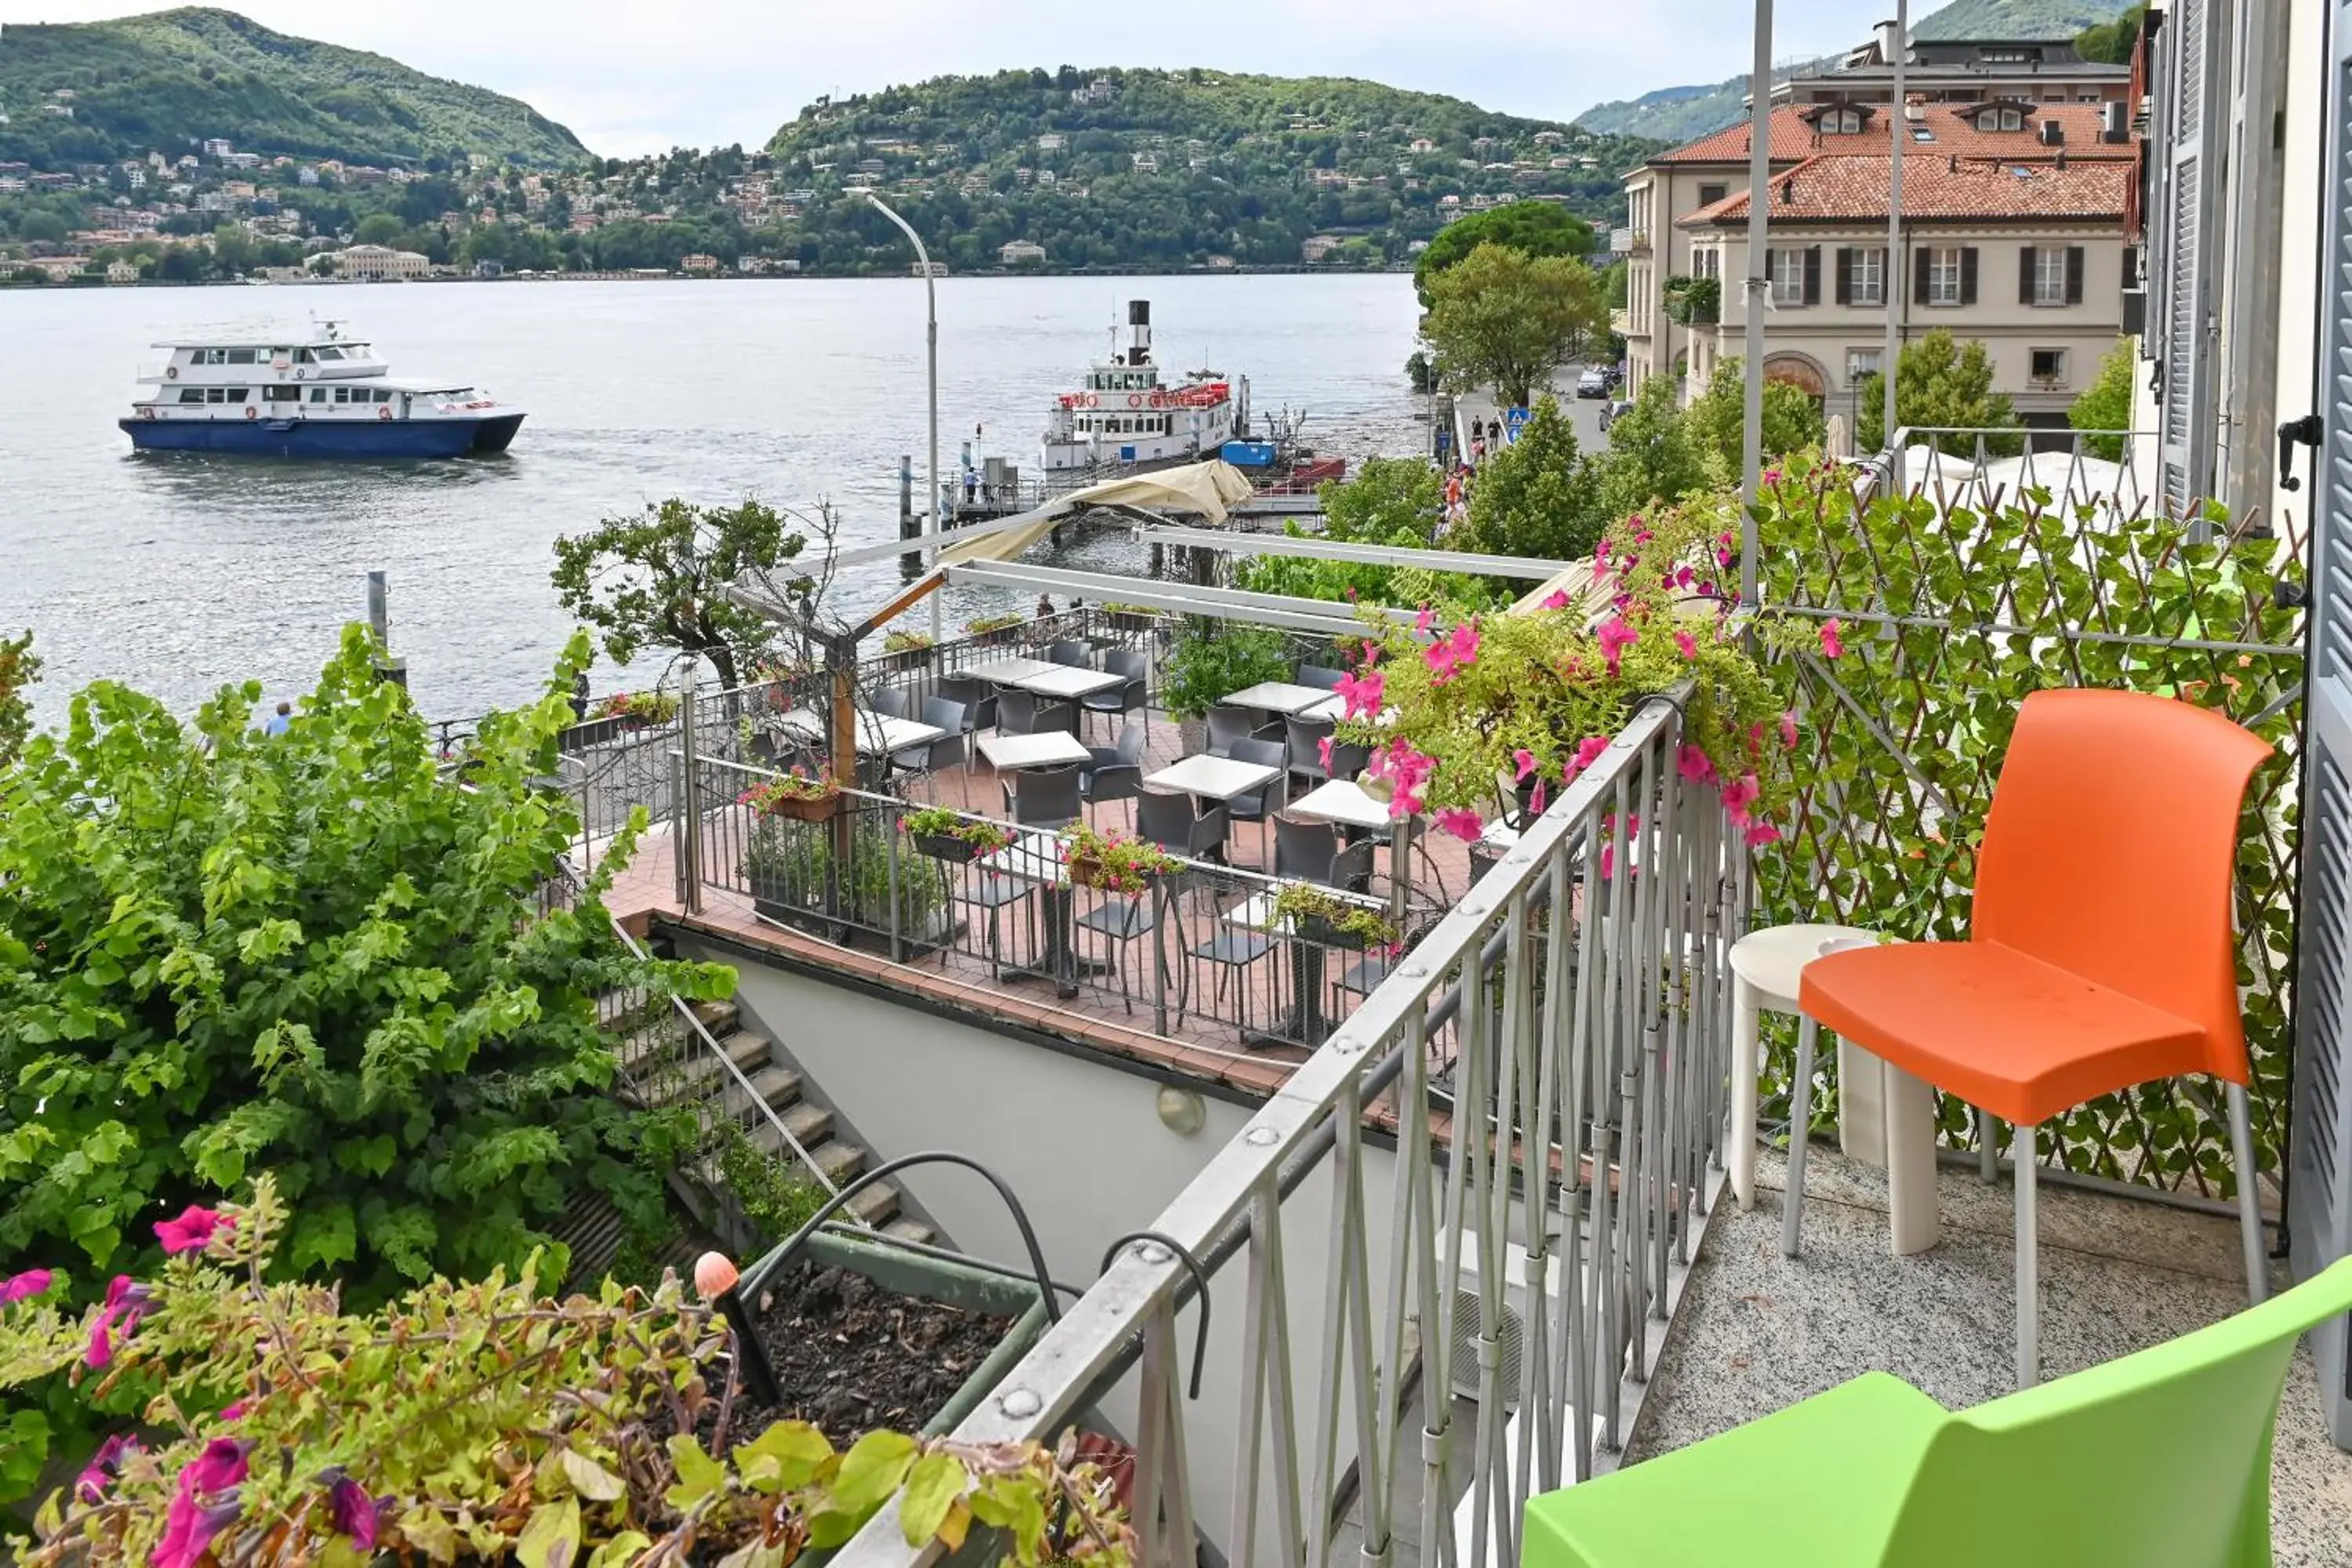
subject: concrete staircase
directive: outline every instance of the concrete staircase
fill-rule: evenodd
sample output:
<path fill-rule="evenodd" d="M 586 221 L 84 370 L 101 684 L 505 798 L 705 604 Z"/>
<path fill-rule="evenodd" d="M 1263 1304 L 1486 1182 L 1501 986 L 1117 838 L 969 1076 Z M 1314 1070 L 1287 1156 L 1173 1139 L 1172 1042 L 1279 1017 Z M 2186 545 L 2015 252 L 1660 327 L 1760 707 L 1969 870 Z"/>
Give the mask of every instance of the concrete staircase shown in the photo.
<path fill-rule="evenodd" d="M 696 1003 L 694 1013 L 732 1063 L 830 1182 L 839 1188 L 863 1173 L 873 1161 L 868 1151 L 837 1133 L 833 1112 L 805 1097 L 803 1075 L 778 1059 L 772 1040 L 742 1026 L 740 1012 L 733 1001 Z M 902 1211 L 903 1194 L 895 1182 L 886 1179 L 866 1186 L 852 1196 L 846 1207 L 866 1225 L 893 1237 L 921 1244 L 936 1240 L 932 1228 Z M 718 1096 L 723 1071 L 706 1055 L 694 1058 L 668 1100 L 704 1093 Z M 796 1169 L 799 1159 L 773 1124 L 762 1116 L 748 1128 L 751 1142 Z"/>

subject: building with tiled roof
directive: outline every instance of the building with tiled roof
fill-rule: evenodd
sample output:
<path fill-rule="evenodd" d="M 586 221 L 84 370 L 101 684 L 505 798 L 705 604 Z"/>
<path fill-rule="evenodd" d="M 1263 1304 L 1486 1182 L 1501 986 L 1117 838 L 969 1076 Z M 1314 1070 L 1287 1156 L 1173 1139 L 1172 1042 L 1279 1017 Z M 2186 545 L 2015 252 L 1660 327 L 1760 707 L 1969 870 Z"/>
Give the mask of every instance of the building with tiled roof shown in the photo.
<path fill-rule="evenodd" d="M 1768 121 L 1773 197 L 1767 224 L 1791 243 L 1771 245 L 1775 298 L 1768 330 L 1767 373 L 1802 386 L 1848 422 L 1859 380 L 1877 368 L 1885 336 L 1889 167 L 1895 136 L 1904 145 L 1906 238 L 1890 271 L 1906 337 L 1943 326 L 1991 346 L 2001 387 L 2029 416 L 2058 418 L 2123 325 L 2126 221 L 2140 153 L 2120 101 L 2106 101 L 2102 82 L 2053 77 L 2043 102 L 1948 60 L 1970 97 L 1928 98 L 1950 86 L 1931 73 L 1898 116 L 1891 100 L 1867 101 L 1871 71 L 1856 68 L 1802 79 Z M 1740 124 L 1664 153 L 1626 176 L 1630 250 L 1622 329 L 1631 383 L 1669 374 L 1695 393 L 1727 344 L 1736 355 L 1745 320 L 1738 280 L 1747 274 L 1748 126 Z M 1720 307 L 1690 309 L 1683 278 L 1716 278 Z M 2044 268 L 2041 295 L 2026 303 L 2019 268 Z M 1995 289 L 1985 268 L 2018 275 Z M 2055 259 L 2028 264 L 2021 257 L 2048 248 Z M 1958 293 L 1963 266 L 1971 280 L 1965 306 Z M 1845 288 L 1841 258 L 1860 270 Z M 1850 96 L 1826 96 L 1832 80 Z"/>

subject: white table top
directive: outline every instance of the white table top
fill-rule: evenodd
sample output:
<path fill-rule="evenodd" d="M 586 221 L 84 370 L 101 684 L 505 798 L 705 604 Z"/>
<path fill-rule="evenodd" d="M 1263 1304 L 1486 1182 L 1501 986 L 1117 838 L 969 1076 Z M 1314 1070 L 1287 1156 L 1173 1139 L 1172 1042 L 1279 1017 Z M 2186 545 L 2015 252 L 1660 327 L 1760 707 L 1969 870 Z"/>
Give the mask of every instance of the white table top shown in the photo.
<path fill-rule="evenodd" d="M 1351 780 L 1333 780 L 1320 784 L 1289 804 L 1286 814 L 1297 819 L 1325 822 L 1362 828 L 1382 828 L 1391 823 L 1388 804 L 1374 797 Z"/>
<path fill-rule="evenodd" d="M 1024 832 L 1011 843 L 972 862 L 984 870 L 1032 882 L 1057 883 L 1066 879 L 1066 866 L 1060 839 L 1052 833 Z"/>
<path fill-rule="evenodd" d="M 1059 699 L 1078 699 L 1120 685 L 1126 678 L 1118 675 L 1085 667 L 1049 665 L 1041 670 L 998 682 L 1040 695 Z"/>
<path fill-rule="evenodd" d="M 857 713 L 859 731 L 858 747 L 862 755 L 880 755 L 925 745 L 945 737 L 945 730 L 908 720 L 887 717 L 866 710 Z M 814 710 L 803 708 L 787 712 L 774 721 L 772 727 L 819 745 L 827 744 L 829 730 L 825 718 Z"/>
<path fill-rule="evenodd" d="M 1332 698 L 1328 689 L 1276 681 L 1259 683 L 1221 698 L 1221 705 L 1286 714 L 1298 713 L 1319 707 Z"/>
<path fill-rule="evenodd" d="M 1087 747 L 1066 732 L 1057 731 L 1040 734 L 1007 735 L 992 732 L 980 737 L 977 747 L 984 759 L 998 772 L 1087 763 L 1092 758 Z"/>
<path fill-rule="evenodd" d="M 1252 793 L 1277 779 L 1285 770 L 1277 766 L 1243 763 L 1227 758 L 1199 754 L 1185 758 L 1141 780 L 1144 785 L 1224 802 Z"/>
<path fill-rule="evenodd" d="M 1045 660 L 1019 656 L 1006 656 L 944 672 L 952 676 L 968 676 L 1000 684 L 1011 682 L 1024 677 L 1059 668 Z"/>

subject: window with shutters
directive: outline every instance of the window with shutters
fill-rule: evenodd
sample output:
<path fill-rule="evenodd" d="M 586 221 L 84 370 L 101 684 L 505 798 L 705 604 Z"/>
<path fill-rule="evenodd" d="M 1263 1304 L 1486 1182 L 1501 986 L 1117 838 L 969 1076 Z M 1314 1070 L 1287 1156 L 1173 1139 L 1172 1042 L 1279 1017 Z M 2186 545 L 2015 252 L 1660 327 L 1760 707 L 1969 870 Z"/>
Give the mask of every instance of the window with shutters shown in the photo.
<path fill-rule="evenodd" d="M 1852 347 L 1847 350 L 1845 377 L 1848 386 L 1857 386 L 1865 378 L 1879 372 L 1883 363 L 1881 347 Z"/>
<path fill-rule="evenodd" d="M 2057 307 L 2068 304 L 2068 249 L 2061 247 L 2040 247 L 2033 251 L 2032 279 L 2031 303 L 2038 307 Z"/>
<path fill-rule="evenodd" d="M 1883 306 L 1885 301 L 1885 253 L 1883 247 L 1856 247 L 1846 252 L 1846 302 L 1857 306 Z"/>
<path fill-rule="evenodd" d="M 1777 306 L 1802 306 L 1805 302 L 1805 274 L 1807 252 L 1803 249 L 1789 248 L 1775 248 L 1769 251 L 1768 261 L 1771 301 Z"/>
<path fill-rule="evenodd" d="M 2036 348 L 2030 351 L 2029 381 L 2035 389 L 2049 390 L 2063 388 L 2067 384 L 2067 352 L 2062 348 Z"/>
<path fill-rule="evenodd" d="M 1927 249 L 1925 266 L 1926 286 L 1922 303 L 1935 307 L 1957 307 L 1963 303 L 1963 247 L 1936 247 Z"/>

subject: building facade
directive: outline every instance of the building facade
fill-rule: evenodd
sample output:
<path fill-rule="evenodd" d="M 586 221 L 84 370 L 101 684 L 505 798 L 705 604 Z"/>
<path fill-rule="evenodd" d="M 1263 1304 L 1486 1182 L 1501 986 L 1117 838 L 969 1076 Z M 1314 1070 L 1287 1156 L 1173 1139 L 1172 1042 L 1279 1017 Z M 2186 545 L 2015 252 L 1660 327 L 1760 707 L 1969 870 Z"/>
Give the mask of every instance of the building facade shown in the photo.
<path fill-rule="evenodd" d="M 346 247 L 336 255 L 335 263 L 338 277 L 357 281 L 409 280 L 429 277 L 430 260 L 421 253 L 359 243 Z"/>
<path fill-rule="evenodd" d="M 1977 57 L 2011 47 L 2061 50 L 2073 65 L 2045 74 L 2032 97 L 1998 72 L 1950 67 L 1912 91 L 1898 120 L 1891 104 L 1891 71 L 1884 83 L 1862 68 L 1794 79 L 1783 89 L 1793 100 L 1771 110 L 1769 158 L 1775 184 L 1804 167 L 1789 220 L 1810 225 L 1805 245 L 1866 242 L 1865 165 L 1876 174 L 1877 245 L 1884 266 L 1887 167 L 1896 134 L 1905 145 L 1906 226 L 1914 211 L 1940 235 L 1976 198 L 1951 208 L 1925 204 L 1930 188 L 1953 200 L 1987 184 L 1996 169 L 2023 170 L 2020 188 L 2053 198 L 2049 211 L 2023 211 L 2006 195 L 1993 204 L 1999 225 L 1959 238 L 1977 250 L 2044 243 L 2084 248 L 2084 286 L 2117 293 L 2131 271 L 2126 253 L 2126 200 L 2116 197 L 2113 215 L 2090 224 L 2075 205 L 2092 185 L 2105 192 L 2112 178 L 2073 176 L 2079 165 L 2134 168 L 2138 153 L 2127 102 L 2107 95 L 2123 68 L 2079 62 L 2069 45 L 1969 46 Z M 1747 244 L 1727 235 L 1727 212 L 1744 225 L 1751 132 L 1743 123 L 1665 153 L 1627 174 L 1627 300 L 1622 323 L 1629 381 L 1636 387 L 1661 374 L 1694 387 L 1693 351 L 1710 362 L 1723 338 L 1712 321 L 1683 320 L 1684 279 L 1715 277 L 1724 310 L 1738 321 Z M 1844 346 L 1815 342 L 1804 351 L 1823 371 L 1815 391 L 1833 412 L 1846 387 Z M 1900 269 L 1894 282 L 1907 336 L 1961 321 L 1937 313 L 1912 320 L 1913 271 Z M 2019 359 L 2015 382 L 2002 384 L 2025 408 L 2049 403 L 2053 387 L 2030 385 L 2031 357 Z M 2038 237 L 2019 227 L 2044 216 L 2053 231 Z M 2120 300 L 2110 300 L 2108 340 L 2123 321 Z M 1831 192 L 1849 193 L 1808 216 L 1817 199 Z M 1906 237 L 1897 268 L 1909 268 L 1915 247 Z M 1777 203 L 1768 221 L 1783 220 Z"/>

